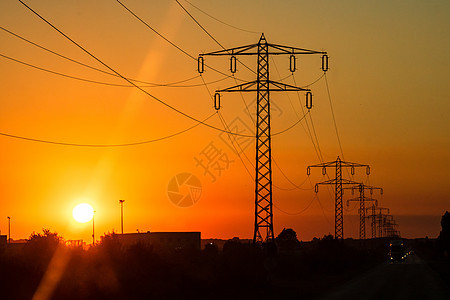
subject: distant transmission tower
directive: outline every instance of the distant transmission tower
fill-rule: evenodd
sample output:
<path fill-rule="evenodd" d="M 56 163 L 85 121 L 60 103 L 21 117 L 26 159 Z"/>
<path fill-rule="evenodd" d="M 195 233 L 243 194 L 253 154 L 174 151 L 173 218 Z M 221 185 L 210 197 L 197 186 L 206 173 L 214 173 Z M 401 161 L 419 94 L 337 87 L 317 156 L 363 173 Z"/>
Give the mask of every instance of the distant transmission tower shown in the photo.
<path fill-rule="evenodd" d="M 335 177 L 336 178 L 321 182 L 315 184 L 315 192 L 318 193 L 318 186 L 322 184 L 335 185 L 335 239 L 343 239 L 343 185 L 356 185 L 360 183 L 342 178 L 342 168 L 351 168 L 351 173 L 353 176 L 356 167 L 366 167 L 366 174 L 369 175 L 370 173 L 370 167 L 367 165 L 349 162 L 342 161 L 338 156 L 336 161 L 329 162 L 313 165 L 307 167 L 307 175 L 310 175 L 310 168 L 314 167 L 318 167 L 322 168 L 322 174 L 326 176 L 327 168 L 335 168 Z"/>
<path fill-rule="evenodd" d="M 385 217 L 389 214 L 389 208 L 379 207 L 375 205 L 370 206 L 372 207 L 366 208 L 366 210 L 370 211 L 370 215 L 366 217 L 371 219 L 372 238 L 374 238 L 379 237 L 379 238 L 383 237 L 383 221 Z M 387 214 L 384 214 L 383 211 L 387 211 Z"/>
<path fill-rule="evenodd" d="M 359 239 L 362 240 L 366 239 L 365 218 L 366 220 L 365 211 L 366 213 L 365 202 L 374 201 L 376 206 L 377 204 L 377 200 L 372 198 L 368 197 L 365 196 L 365 190 L 369 190 L 371 195 L 373 194 L 373 190 L 380 190 L 380 193 L 383 194 L 383 189 L 381 188 L 366 185 L 362 184 L 359 184 L 355 187 L 351 187 L 353 193 L 354 189 L 358 189 L 359 191 L 359 196 L 358 198 L 348 199 L 347 201 L 347 205 L 348 207 L 350 201 L 358 201 L 359 203 L 359 210 L 360 220 L 359 235 Z"/>
<path fill-rule="evenodd" d="M 214 99 L 214 105 L 217 111 L 220 109 L 220 92 L 257 92 L 257 98 L 256 142 L 255 193 L 255 219 L 253 243 L 273 242 L 274 238 L 273 227 L 272 200 L 271 135 L 271 130 L 270 103 L 269 92 L 278 91 L 306 91 L 306 106 L 309 110 L 312 106 L 312 95 L 310 90 L 273 81 L 269 79 L 269 55 L 290 55 L 290 72 L 296 71 L 296 54 L 322 54 L 322 69 L 324 72 L 328 70 L 328 57 L 326 52 L 316 51 L 267 43 L 263 33 L 258 43 L 234 48 L 226 49 L 208 53 L 200 54 L 198 60 L 198 70 L 201 74 L 204 70 L 204 60 L 203 56 L 231 56 L 230 61 L 230 69 L 232 73 L 236 73 L 236 57 L 246 55 L 246 56 L 257 55 L 257 80 L 223 89 L 217 90 Z"/>

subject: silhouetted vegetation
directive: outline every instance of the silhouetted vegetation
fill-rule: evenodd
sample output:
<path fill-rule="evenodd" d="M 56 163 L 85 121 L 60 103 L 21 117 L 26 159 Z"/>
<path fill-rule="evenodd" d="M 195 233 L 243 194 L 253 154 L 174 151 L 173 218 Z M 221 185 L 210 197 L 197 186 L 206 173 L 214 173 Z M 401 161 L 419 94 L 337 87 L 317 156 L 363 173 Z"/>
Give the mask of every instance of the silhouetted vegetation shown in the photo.
<path fill-rule="evenodd" d="M 281 251 L 294 251 L 299 249 L 300 243 L 298 239 L 297 240 L 297 236 L 296 232 L 292 229 L 288 228 L 288 229 L 284 228 L 281 233 L 277 236 L 276 241 L 277 246 L 278 246 Z"/>
<path fill-rule="evenodd" d="M 291 229 L 284 229 L 277 237 L 278 252 L 274 243 L 263 248 L 235 238 L 226 242 L 221 252 L 215 244 L 207 244 L 203 250 L 178 249 L 169 253 L 160 253 L 150 246 L 138 243 L 124 248 L 113 234 L 106 235 L 98 245 L 86 249 L 66 246 L 59 234 L 44 229 L 42 233 L 33 233 L 23 247 L 15 249 L 7 248 L 0 254 L 2 299 L 30 299 L 42 282 L 46 272 L 52 272 L 52 264 L 54 257 L 63 257 L 63 271 L 53 292 L 53 299 L 205 299 L 256 298 L 315 298 L 335 286 L 345 282 L 386 259 L 385 246 L 371 247 L 352 240 L 338 241 L 328 236 L 308 242 L 298 242 L 296 233 Z M 379 241 L 378 245 L 384 245 L 386 241 Z"/>
<path fill-rule="evenodd" d="M 442 229 L 439 236 L 437 240 L 437 245 L 439 253 L 439 255 L 448 258 L 450 254 L 450 214 L 447 210 L 443 216 L 442 215 L 441 221 L 441 225 Z"/>

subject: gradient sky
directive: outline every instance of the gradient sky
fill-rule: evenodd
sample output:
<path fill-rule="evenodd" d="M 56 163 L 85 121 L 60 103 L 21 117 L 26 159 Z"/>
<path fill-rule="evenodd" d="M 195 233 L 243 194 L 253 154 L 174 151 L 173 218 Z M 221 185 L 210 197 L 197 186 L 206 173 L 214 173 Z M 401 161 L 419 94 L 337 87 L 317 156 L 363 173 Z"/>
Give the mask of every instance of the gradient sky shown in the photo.
<path fill-rule="evenodd" d="M 384 188 L 384 196 L 374 195 L 395 217 L 402 235 L 409 238 L 439 235 L 440 218 L 450 207 L 450 118 L 450 84 L 450 3 L 446 1 L 193 1 L 195 5 L 216 18 L 238 28 L 225 25 L 202 13 L 184 0 L 179 1 L 225 48 L 256 43 L 263 31 L 268 42 L 329 52 L 330 64 L 327 80 L 345 160 L 371 165 L 372 173 L 368 179 L 363 170 L 357 170 L 354 179 Z M 7 233 L 7 216 L 11 217 L 12 239 L 27 238 L 31 232 L 47 228 L 62 234 L 65 238 L 90 240 L 92 223 L 76 224 L 70 213 L 77 203 L 87 202 L 95 207 L 96 234 L 120 230 L 120 199 L 124 199 L 125 231 L 201 231 L 204 238 L 252 238 L 254 219 L 254 182 L 239 159 L 220 132 L 201 125 L 181 135 L 165 140 L 136 146 L 104 148 L 52 145 L 0 136 L 0 166 L 0 231 Z M 195 122 L 168 108 L 137 89 L 86 82 L 52 74 L 0 57 L 0 132 L 30 138 L 77 144 L 122 144 L 157 139 L 194 126 Z M 115 1 L 49 1 L 25 1 L 50 22 L 119 73 L 127 77 L 155 83 L 172 83 L 197 76 L 197 63 L 148 29 Z M 331 161 L 341 154 L 332 116 L 325 78 L 310 86 L 314 94 L 314 107 L 301 123 L 282 134 L 273 137 L 273 157 L 285 175 L 302 189 L 295 189 L 278 168 L 273 167 L 274 226 L 276 236 L 284 227 L 294 228 L 302 241 L 334 232 L 334 205 L 331 191 L 321 187 L 317 197 L 311 185 L 324 179 L 319 168 L 307 177 L 306 166 L 321 163 L 308 132 L 312 120 L 324 161 Z M 124 4 L 160 33 L 192 56 L 221 49 L 186 13 L 175 1 L 139 1 L 123 0 Z M 17 1 L 0 1 L 0 26 L 53 51 L 102 70 L 107 69 L 67 40 Z M 180 85 L 200 85 L 195 87 L 160 87 L 144 88 L 152 95 L 201 121 L 215 113 L 209 91 L 236 85 L 236 81 L 207 68 L 202 77 L 208 84 L 206 89 L 199 77 Z M 110 84 L 128 84 L 124 80 L 66 61 L 0 29 L 0 54 L 59 73 Z M 291 77 L 288 56 L 279 56 L 270 61 L 270 78 L 305 87 L 321 77 L 320 56 L 298 56 L 298 70 Z M 304 94 L 272 93 L 272 133 L 284 130 L 303 117 Z M 183 208 L 172 204 L 167 195 L 169 181 L 179 173 L 191 173 L 201 181 L 202 195 L 195 205 Z M 253 129 L 254 125 L 244 106 L 254 113 L 255 93 L 242 94 L 223 94 L 221 114 L 227 123 L 240 122 Z M 211 142 L 233 162 L 213 181 L 195 162 Z M 354 203 L 344 210 L 344 237 L 358 237 L 357 207 Z M 206 57 L 206 64 L 230 75 L 228 57 Z M 244 163 L 253 176 L 254 146 L 253 141 L 245 149 Z M 254 81 L 255 75 L 239 64 L 236 78 Z M 240 60 L 254 70 L 256 57 L 244 57 Z M 215 114 L 206 122 L 217 127 L 224 127 Z M 345 192 L 345 200 L 353 196 Z"/>

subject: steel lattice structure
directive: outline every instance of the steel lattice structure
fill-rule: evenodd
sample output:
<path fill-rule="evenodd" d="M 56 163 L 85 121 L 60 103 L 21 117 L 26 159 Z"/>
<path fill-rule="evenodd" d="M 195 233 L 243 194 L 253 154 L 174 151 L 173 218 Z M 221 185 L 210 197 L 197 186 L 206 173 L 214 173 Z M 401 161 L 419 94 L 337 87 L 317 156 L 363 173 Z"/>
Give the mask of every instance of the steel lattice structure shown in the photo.
<path fill-rule="evenodd" d="M 273 224 L 272 201 L 271 131 L 270 100 L 270 92 L 277 91 L 307 91 L 311 97 L 310 90 L 270 80 L 269 73 L 269 61 L 270 55 L 291 55 L 291 72 L 295 71 L 295 58 L 292 60 L 294 54 L 323 54 L 322 61 L 322 68 L 325 72 L 328 68 L 328 58 L 325 52 L 310 50 L 267 43 L 266 37 L 262 34 L 257 44 L 242 46 L 208 53 L 200 54 L 198 66 L 199 72 L 203 72 L 203 56 L 231 56 L 231 70 L 234 74 L 236 70 L 236 56 L 245 55 L 257 55 L 257 80 L 215 91 L 215 108 L 220 110 L 220 92 L 257 92 L 256 147 L 255 186 L 255 221 L 253 243 L 274 242 Z M 294 67 L 292 67 L 292 61 L 294 61 Z"/>
<path fill-rule="evenodd" d="M 370 210 L 371 214 L 366 217 L 371 219 L 372 238 L 376 238 L 377 237 L 382 238 L 383 236 L 383 227 L 384 219 L 388 216 L 390 212 L 389 208 L 382 207 L 378 207 L 375 205 L 371 206 L 365 210 Z M 387 211 L 387 214 L 384 214 L 383 211 Z"/>
<path fill-rule="evenodd" d="M 351 173 L 354 174 L 355 168 L 358 167 L 366 167 L 366 173 L 370 175 L 370 168 L 368 165 L 342 161 L 338 156 L 336 161 L 329 162 L 313 165 L 307 167 L 307 175 L 310 175 L 310 168 L 314 167 L 318 167 L 322 168 L 322 174 L 326 175 L 327 168 L 335 168 L 335 178 L 322 182 L 316 183 L 315 188 L 316 194 L 318 191 L 318 186 L 327 184 L 335 186 L 335 239 L 343 239 L 343 185 L 357 185 L 360 183 L 342 178 L 342 168 L 351 168 Z"/>
<path fill-rule="evenodd" d="M 365 212 L 366 212 L 365 203 L 371 201 L 375 202 L 375 205 L 379 205 L 378 204 L 377 200 L 372 198 L 368 197 L 365 196 L 365 190 L 369 190 L 371 195 L 373 194 L 373 190 L 380 190 L 380 193 L 383 194 L 383 189 L 378 187 L 369 186 L 361 183 L 356 186 L 349 188 L 352 189 L 352 194 L 356 187 L 359 191 L 359 196 L 358 198 L 348 199 L 347 201 L 347 205 L 348 207 L 350 201 L 358 201 L 359 203 L 359 209 L 358 211 L 360 216 L 359 239 L 363 240 L 366 239 L 366 235 L 365 220 L 366 219 Z"/>

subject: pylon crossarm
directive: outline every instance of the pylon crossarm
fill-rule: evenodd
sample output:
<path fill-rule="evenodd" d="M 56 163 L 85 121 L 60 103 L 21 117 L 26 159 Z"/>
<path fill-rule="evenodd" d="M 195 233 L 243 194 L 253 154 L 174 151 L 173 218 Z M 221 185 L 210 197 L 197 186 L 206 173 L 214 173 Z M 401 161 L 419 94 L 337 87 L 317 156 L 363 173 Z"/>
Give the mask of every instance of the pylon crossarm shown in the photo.
<path fill-rule="evenodd" d="M 332 179 L 328 180 L 321 182 L 316 183 L 316 185 L 321 185 L 332 184 L 336 184 L 336 180 L 335 179 Z"/>
<path fill-rule="evenodd" d="M 224 89 L 216 90 L 216 93 L 225 92 L 254 92 L 258 91 L 257 81 L 253 81 L 251 82 L 245 83 L 226 88 Z M 274 81 L 269 80 L 267 81 L 269 85 L 269 86 L 267 90 L 270 91 L 310 91 L 310 89 L 307 89 L 290 85 Z"/>
<path fill-rule="evenodd" d="M 269 84 L 270 84 L 277 88 L 276 89 L 269 87 L 269 91 L 310 91 L 310 89 L 307 89 L 290 85 L 282 83 L 269 80 Z"/>
<path fill-rule="evenodd" d="M 359 184 L 354 186 L 349 187 L 345 187 L 342 189 L 351 189 L 352 191 L 352 192 L 356 189 L 370 190 L 370 194 L 373 194 L 373 190 L 380 190 L 381 196 L 383 193 L 383 188 L 378 187 L 370 186 L 360 183 Z"/>
<path fill-rule="evenodd" d="M 366 202 L 373 201 L 377 204 L 377 199 L 369 198 L 365 197 L 362 199 L 362 201 Z M 359 198 L 355 198 L 347 199 L 347 206 L 348 206 L 350 201 L 359 201 L 357 202 L 361 201 L 361 199 L 362 198 L 357 197 Z M 368 210 L 373 208 L 369 207 L 364 209 L 367 211 L 368 211 Z"/>
<path fill-rule="evenodd" d="M 257 52 L 247 52 L 254 49 L 258 47 L 258 44 L 251 44 L 248 45 L 236 47 L 205 53 L 199 54 L 199 56 L 216 56 L 237 55 L 257 55 Z M 319 51 L 300 48 L 294 47 L 285 46 L 276 44 L 267 44 L 269 49 L 279 50 L 277 51 L 271 51 L 269 50 L 268 54 L 271 55 L 294 54 L 328 54 L 324 51 Z"/>
<path fill-rule="evenodd" d="M 277 55 L 282 54 L 327 54 L 327 52 L 305 49 L 294 47 L 285 46 L 274 44 L 268 44 L 269 48 L 271 48 L 281 51 L 279 52 L 271 52 L 270 50 L 269 54 Z"/>
<path fill-rule="evenodd" d="M 358 182 L 346 179 L 342 179 L 342 184 L 351 185 L 359 185 L 360 183 Z"/>
<path fill-rule="evenodd" d="M 381 215 L 382 211 L 387 211 L 388 215 L 390 212 L 389 208 L 380 207 L 376 207 L 376 211 L 377 209 Z"/>
<path fill-rule="evenodd" d="M 359 187 L 363 185 L 364 184 L 358 183 L 357 185 L 351 186 L 343 187 L 343 190 L 352 190 L 352 195 L 354 190 L 359 188 Z"/>
<path fill-rule="evenodd" d="M 353 176 L 354 172 L 354 171 L 356 167 L 365 167 L 366 169 L 366 174 L 369 175 L 370 173 L 370 166 L 365 164 L 354 163 L 352 162 L 340 161 L 341 167 L 341 168 L 348 167 L 346 168 L 351 168 L 351 172 Z"/>
<path fill-rule="evenodd" d="M 368 167 L 368 165 L 364 164 L 355 163 L 351 162 L 341 161 L 341 166 L 344 167 Z"/>
<path fill-rule="evenodd" d="M 331 161 L 333 162 L 326 162 L 314 165 L 307 166 L 309 167 L 307 168 L 319 167 L 323 168 L 324 167 L 334 167 L 336 165 L 336 161 Z"/>
<path fill-rule="evenodd" d="M 199 54 L 199 56 L 216 56 L 235 55 L 255 55 L 258 53 L 256 52 L 245 52 L 256 48 L 257 48 L 258 44 L 252 44 L 250 45 L 242 46 L 226 49 L 211 52 L 207 53 Z"/>
<path fill-rule="evenodd" d="M 377 199 L 365 197 L 364 200 L 366 202 L 367 202 L 371 201 L 375 203 L 375 207 L 376 206 L 378 205 L 378 201 Z M 368 208 L 371 209 L 371 207 Z"/>
<path fill-rule="evenodd" d="M 360 199 L 361 198 L 350 198 L 352 199 L 347 199 L 347 206 L 349 206 L 349 203 L 352 201 L 358 201 L 359 203 Z"/>
<path fill-rule="evenodd" d="M 337 180 L 335 179 L 332 179 L 328 180 L 317 183 L 315 184 L 318 185 L 333 184 L 333 185 L 337 183 Z M 345 179 L 342 179 L 342 184 L 346 184 L 353 185 L 360 184 L 357 182 Z"/>
<path fill-rule="evenodd" d="M 236 92 L 249 91 L 247 92 L 254 91 L 252 92 L 257 91 L 257 81 L 253 81 L 251 82 L 245 83 L 233 86 L 225 89 L 217 90 L 216 89 L 216 93 L 225 92 Z"/>

